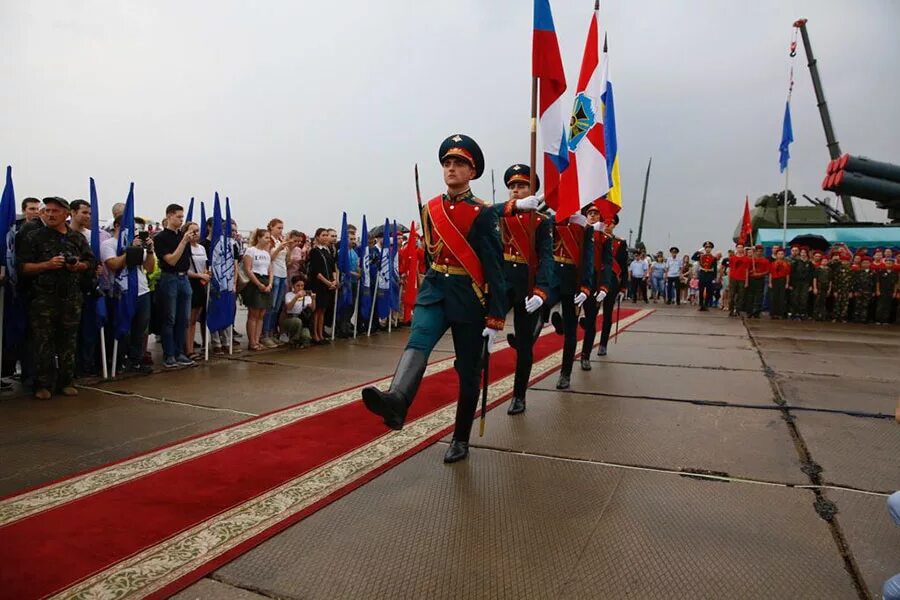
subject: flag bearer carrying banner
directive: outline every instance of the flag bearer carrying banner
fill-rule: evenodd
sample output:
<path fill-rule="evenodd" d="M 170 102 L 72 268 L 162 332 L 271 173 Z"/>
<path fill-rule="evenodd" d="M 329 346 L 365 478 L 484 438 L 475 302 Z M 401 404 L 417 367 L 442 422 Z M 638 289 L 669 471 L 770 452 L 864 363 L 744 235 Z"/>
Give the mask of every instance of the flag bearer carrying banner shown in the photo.
<path fill-rule="evenodd" d="M 453 439 L 444 457 L 446 464 L 468 457 L 469 440 L 479 394 L 479 380 L 485 356 L 482 349 L 490 350 L 497 332 L 502 330 L 507 309 L 504 278 L 501 265 L 502 249 L 498 228 L 498 213 L 511 214 L 515 208 L 515 200 L 493 208 L 472 194 L 469 183 L 483 174 L 485 158 L 473 138 L 457 133 L 443 141 L 438 153 L 448 191 L 426 202 L 422 212 L 422 227 L 431 266 L 423 281 L 416 300 L 411 333 L 388 391 L 370 387 L 362 389 L 363 401 L 368 409 L 382 418 L 388 427 L 398 430 L 402 428 L 423 376 L 430 352 L 448 328 L 452 333 L 456 357 L 455 366 L 459 379 L 459 393 Z"/>

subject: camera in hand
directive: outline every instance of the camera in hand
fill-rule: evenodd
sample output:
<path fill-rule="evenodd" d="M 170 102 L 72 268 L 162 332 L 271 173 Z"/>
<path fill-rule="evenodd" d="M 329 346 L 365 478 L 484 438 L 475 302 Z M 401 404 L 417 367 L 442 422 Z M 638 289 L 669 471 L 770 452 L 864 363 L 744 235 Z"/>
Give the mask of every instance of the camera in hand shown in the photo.
<path fill-rule="evenodd" d="M 60 254 L 64 259 L 65 264 L 68 265 L 73 266 L 77 264 L 79 260 L 78 256 L 75 255 L 70 252 L 66 251 L 67 252 L 61 252 Z"/>
<path fill-rule="evenodd" d="M 138 237 L 144 244 L 149 238 L 149 232 L 147 231 L 139 231 L 138 233 Z"/>

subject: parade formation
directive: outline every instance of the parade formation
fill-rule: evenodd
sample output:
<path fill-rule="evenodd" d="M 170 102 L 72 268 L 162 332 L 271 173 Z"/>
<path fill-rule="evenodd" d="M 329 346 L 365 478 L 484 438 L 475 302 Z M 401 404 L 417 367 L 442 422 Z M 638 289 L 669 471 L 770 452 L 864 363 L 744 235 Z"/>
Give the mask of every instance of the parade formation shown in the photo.
<path fill-rule="evenodd" d="M 805 20 L 794 21 L 788 56 L 790 71 L 777 163 L 772 143 L 768 169 L 784 179 L 784 190 L 760 197 L 751 213 L 749 193 L 731 243 L 704 229 L 683 255 L 671 240 L 649 253 L 643 232 L 650 173 L 648 162 L 639 220 L 623 192 L 608 41 L 594 0 L 577 79 L 568 86 L 549 0 L 533 0 L 529 119 L 508 135 L 517 149 L 497 165 L 505 192 L 487 202 L 472 190 L 491 170 L 493 140 L 460 122 L 427 134 L 444 136 L 422 171 L 443 181 L 423 199 L 417 162 L 403 207 L 375 205 L 415 219 L 348 222 L 307 235 L 276 217 L 244 234 L 237 229 L 230 198 L 215 192 L 209 219 L 204 204 L 168 202 L 160 224 L 135 216 L 134 182 L 104 228 L 93 177 L 89 202 L 52 196 L 17 201 L 9 166 L 0 206 L 0 386 L 0 598 L 262 598 L 827 597 L 900 600 L 900 527 L 900 453 L 897 351 L 900 347 L 900 167 L 839 151 Z M 795 57 L 802 42 L 831 159 L 822 188 L 837 195 L 801 208 L 789 188 Z M 885 210 L 890 223 L 859 223 L 851 195 Z M 737 212 L 740 202 L 721 199 L 709 212 Z"/>

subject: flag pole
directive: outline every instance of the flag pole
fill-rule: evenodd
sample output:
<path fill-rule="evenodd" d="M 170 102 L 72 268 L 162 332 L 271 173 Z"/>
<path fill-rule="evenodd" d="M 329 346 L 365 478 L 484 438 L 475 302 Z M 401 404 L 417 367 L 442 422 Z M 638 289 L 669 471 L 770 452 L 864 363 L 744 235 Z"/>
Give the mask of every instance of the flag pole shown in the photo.
<path fill-rule="evenodd" d="M 103 379 L 107 379 L 109 378 L 106 349 L 105 332 L 105 327 L 101 325 L 100 330 L 100 339 L 101 361 L 101 371 Z"/>
<path fill-rule="evenodd" d="M 787 226 L 788 210 L 788 193 L 789 171 L 789 161 L 785 169 L 784 203 L 783 216 L 783 231 L 782 248 L 786 247 Z"/>
<path fill-rule="evenodd" d="M 331 338 L 332 343 L 335 339 L 336 329 L 336 320 L 338 300 L 338 294 L 341 284 L 341 276 L 340 271 L 337 271 L 337 286 L 335 290 L 334 307 L 333 314 Z"/>
<path fill-rule="evenodd" d="M 537 111 L 538 77 L 532 75 L 531 104 L 530 139 L 530 194 L 536 194 L 536 183 L 537 173 L 536 169 L 537 151 Z M 528 294 L 530 295 L 535 286 L 536 272 L 535 247 L 536 211 L 530 211 L 529 216 L 528 238 L 529 242 L 528 269 Z"/>
<path fill-rule="evenodd" d="M 361 289 L 362 278 L 360 276 L 360 280 L 357 285 L 357 291 L 355 295 L 353 314 L 354 316 L 354 330 L 353 339 L 357 338 L 358 325 L 359 315 L 359 297 Z"/>
<path fill-rule="evenodd" d="M 375 293 L 372 298 L 368 323 L 367 337 L 371 336 L 372 323 L 374 318 L 375 306 L 377 298 L 377 275 L 374 281 L 375 281 Z"/>
<path fill-rule="evenodd" d="M 117 357 L 118 343 L 119 341 L 117 337 L 114 339 L 112 363 L 111 377 L 115 379 L 117 367 Z"/>
<path fill-rule="evenodd" d="M 210 299 L 210 282 L 207 282 L 206 306 L 204 320 L 204 326 L 206 335 L 204 337 L 204 360 L 208 362 L 209 360 L 209 344 L 211 332 L 210 332 L 208 324 L 208 314 Z"/>

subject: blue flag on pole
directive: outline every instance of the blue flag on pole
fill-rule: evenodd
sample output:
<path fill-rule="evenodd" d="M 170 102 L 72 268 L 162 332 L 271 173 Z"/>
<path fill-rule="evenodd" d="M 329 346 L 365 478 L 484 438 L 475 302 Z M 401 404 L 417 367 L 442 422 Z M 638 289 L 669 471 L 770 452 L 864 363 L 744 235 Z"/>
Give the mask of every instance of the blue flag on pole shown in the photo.
<path fill-rule="evenodd" d="M 115 284 L 118 297 L 116 315 L 115 334 L 116 338 L 120 339 L 129 334 L 133 318 L 136 311 L 138 292 L 138 275 L 136 266 L 126 266 L 116 274 Z M 121 224 L 117 245 L 117 255 L 122 255 L 131 244 L 135 236 L 134 209 L 134 186 L 133 181 L 130 186 Z"/>
<path fill-rule="evenodd" d="M 207 231 L 205 207 L 204 203 L 201 200 L 200 207 L 200 215 L 199 230 L 200 240 L 207 240 Z"/>
<path fill-rule="evenodd" d="M 357 249 L 360 258 L 359 262 L 360 266 L 359 301 L 359 314 L 363 316 L 358 322 L 367 321 L 371 311 L 371 304 L 372 300 L 371 291 L 371 285 L 372 279 L 370 266 L 371 258 L 371 254 L 368 242 L 368 231 L 366 218 L 364 214 L 362 221 L 362 231 L 360 243 Z"/>
<path fill-rule="evenodd" d="M 191 197 L 185 218 L 185 223 L 193 221 L 192 220 L 194 205 L 194 197 Z"/>
<path fill-rule="evenodd" d="M 10 283 L 10 288 L 14 293 L 15 285 L 17 281 L 15 263 L 15 239 L 16 205 L 11 166 L 7 166 L 5 184 L 0 202 L 0 265 L 6 266 L 7 279 Z"/>
<path fill-rule="evenodd" d="M 784 172 L 788 165 L 788 161 L 790 157 L 789 150 L 789 146 L 794 140 L 793 136 L 789 101 L 787 100 L 784 115 L 782 137 L 779 149 L 779 160 L 780 172 Z"/>
<path fill-rule="evenodd" d="M 352 291 L 350 250 L 348 231 L 347 216 L 346 212 L 343 212 L 340 238 L 337 256 L 337 267 L 340 274 L 340 286 L 337 299 L 338 304 L 337 309 L 339 315 L 344 314 L 348 310 L 352 310 L 354 301 Z"/>
<path fill-rule="evenodd" d="M 379 319 L 386 319 L 390 315 L 391 307 L 390 287 L 391 275 L 391 262 L 392 258 L 391 243 L 392 238 L 388 219 L 385 219 L 383 230 L 382 246 L 377 281 L 376 312 Z"/>
<path fill-rule="evenodd" d="M 94 179 L 90 178 L 91 233 L 90 246 L 96 260 L 100 263 L 100 243 L 99 206 L 97 193 Z M 91 310 L 93 304 L 94 327 L 105 327 L 107 316 L 106 299 L 104 295 L 99 294 L 95 301 L 85 304 L 84 310 Z"/>
<path fill-rule="evenodd" d="M 218 193 L 216 193 L 214 202 L 212 224 L 212 236 L 210 248 L 211 277 L 210 284 L 210 296 L 207 319 L 207 324 L 210 331 L 215 332 L 225 330 L 233 324 L 236 310 L 235 281 L 235 260 L 231 238 L 231 230 L 230 207 L 226 197 L 226 220 L 223 225 Z"/>
<path fill-rule="evenodd" d="M 398 227 L 395 220 L 393 224 L 391 239 L 391 249 L 390 272 L 391 276 L 390 285 L 390 298 L 391 310 L 396 311 L 400 311 L 400 285 L 399 262 L 399 242 Z"/>

